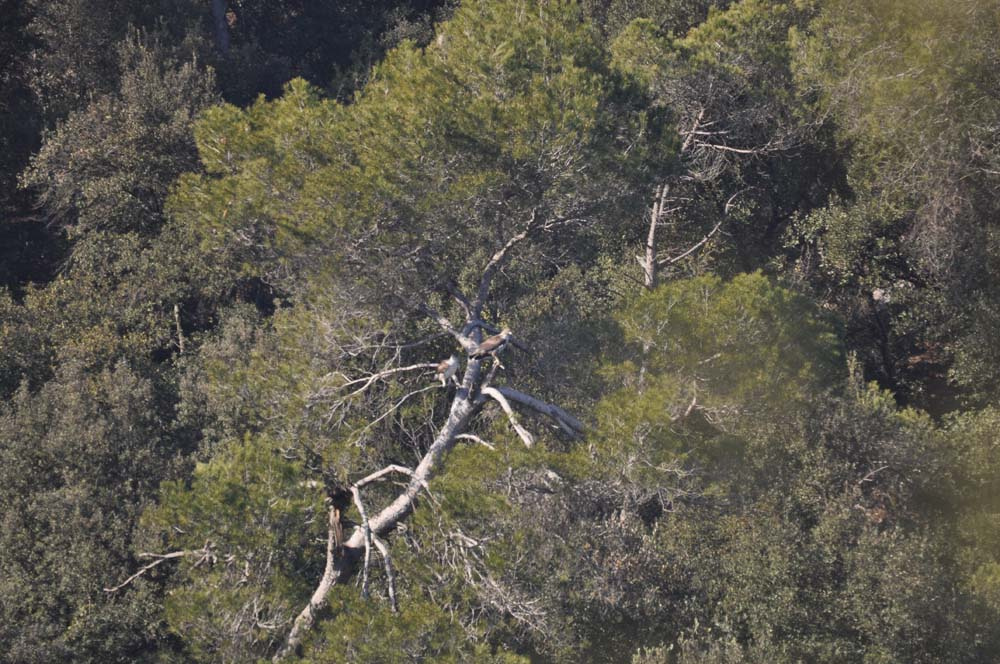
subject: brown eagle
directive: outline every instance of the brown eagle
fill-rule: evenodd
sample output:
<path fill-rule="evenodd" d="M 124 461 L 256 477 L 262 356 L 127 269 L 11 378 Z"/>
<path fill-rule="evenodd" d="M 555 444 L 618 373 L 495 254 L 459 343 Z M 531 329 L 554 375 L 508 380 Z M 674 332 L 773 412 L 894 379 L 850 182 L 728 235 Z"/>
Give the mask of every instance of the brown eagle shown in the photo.
<path fill-rule="evenodd" d="M 481 360 L 488 356 L 492 356 L 496 360 L 497 354 L 505 349 L 512 335 L 510 328 L 504 327 L 500 333 L 487 338 L 483 341 L 474 349 L 470 355 L 471 358 Z"/>

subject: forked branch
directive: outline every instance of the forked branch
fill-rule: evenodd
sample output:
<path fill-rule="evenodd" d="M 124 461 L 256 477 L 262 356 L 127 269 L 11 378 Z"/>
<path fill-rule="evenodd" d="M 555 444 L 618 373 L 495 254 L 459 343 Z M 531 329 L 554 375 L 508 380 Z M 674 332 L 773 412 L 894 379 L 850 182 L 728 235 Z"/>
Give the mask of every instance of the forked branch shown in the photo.
<path fill-rule="evenodd" d="M 553 419 L 570 437 L 577 437 L 585 433 L 585 425 L 578 419 L 568 413 L 563 409 L 553 404 L 547 403 L 512 388 L 504 386 L 495 389 L 507 399 L 521 404 Z"/>
<path fill-rule="evenodd" d="M 448 418 L 417 466 L 412 470 L 392 466 L 365 477 L 351 488 L 357 505 L 360 487 L 383 477 L 390 472 L 401 472 L 411 477 L 405 489 L 388 505 L 372 516 L 366 510 L 362 520 L 368 525 L 356 528 L 338 552 L 328 547 L 327 565 L 324 574 L 306 606 L 296 618 L 284 643 L 274 657 L 277 662 L 295 653 L 315 621 L 317 613 L 325 603 L 331 589 L 343 578 L 351 575 L 359 561 L 370 548 L 375 539 L 388 533 L 403 519 L 413 511 L 418 494 L 427 487 L 427 480 L 439 469 L 445 455 L 456 443 L 458 435 L 463 432 L 475 410 L 475 405 L 469 400 L 467 391 L 459 390 L 453 398 Z M 467 363 L 463 384 L 471 385 L 478 382 L 480 363 L 474 360 Z"/>
<path fill-rule="evenodd" d="M 524 443 L 526 447 L 532 447 L 534 443 L 534 439 L 531 433 L 524 428 L 518 421 L 516 414 L 508 401 L 502 393 L 497 388 L 491 387 L 487 387 L 482 390 L 482 394 L 493 398 L 501 407 L 507 416 L 511 425 Z"/>
<path fill-rule="evenodd" d="M 345 400 L 364 392 L 370 388 L 375 382 L 382 379 L 400 373 L 432 369 L 436 368 L 437 363 L 420 363 L 407 366 L 388 369 L 370 374 L 366 376 L 348 381 L 336 387 L 339 392 L 359 385 L 361 385 L 343 397 Z"/>

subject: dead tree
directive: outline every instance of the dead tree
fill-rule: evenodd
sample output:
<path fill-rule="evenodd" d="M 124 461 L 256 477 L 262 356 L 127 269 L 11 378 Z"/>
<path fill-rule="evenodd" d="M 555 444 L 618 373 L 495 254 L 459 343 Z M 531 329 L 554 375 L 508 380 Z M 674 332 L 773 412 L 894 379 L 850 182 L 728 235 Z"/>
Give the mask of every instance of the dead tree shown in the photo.
<path fill-rule="evenodd" d="M 413 469 L 392 464 L 355 482 L 349 489 L 362 521 L 340 547 L 327 546 L 326 568 L 308 603 L 296 618 L 281 648 L 273 658 L 276 662 L 295 654 L 333 587 L 361 571 L 363 589 L 366 585 L 372 547 L 376 547 L 383 559 L 390 584 L 390 599 L 394 602 L 393 574 L 386 539 L 396 526 L 415 510 L 420 492 L 429 490 L 429 482 L 441 469 L 448 453 L 461 439 L 470 437 L 467 431 L 475 415 L 491 400 L 498 402 L 524 444 L 533 445 L 534 437 L 519 423 L 513 404 L 552 419 L 567 436 L 577 437 L 583 434 L 585 424 L 562 409 L 509 386 L 495 386 L 497 363 L 488 372 L 483 370 L 489 356 L 477 357 L 475 352 L 482 340 L 482 313 L 488 302 L 493 280 L 515 249 L 533 235 L 547 231 L 559 225 L 559 221 L 544 221 L 534 212 L 521 231 L 509 238 L 491 257 L 482 270 L 475 296 L 468 298 L 453 283 L 448 285 L 449 293 L 461 303 L 465 319 L 461 326 L 422 303 L 418 308 L 431 318 L 468 353 L 459 387 L 451 398 L 447 416 L 418 464 Z M 364 487 L 392 475 L 402 475 L 409 478 L 404 488 L 393 500 L 376 512 L 370 512 L 363 498 Z M 437 367 L 424 364 L 390 370 L 351 383 L 365 389 L 391 373 Z M 339 523 L 335 524 L 331 514 L 329 539 L 332 544 Z"/>
<path fill-rule="evenodd" d="M 472 422 L 489 402 L 496 402 L 522 442 L 530 447 L 536 438 L 519 420 L 517 411 L 525 411 L 550 419 L 564 435 L 575 438 L 584 434 L 584 424 L 565 410 L 508 385 L 500 384 L 501 366 L 492 354 L 478 352 L 485 332 L 498 331 L 482 319 L 489 305 L 494 280 L 519 247 L 540 235 L 555 233 L 578 220 L 570 218 L 545 218 L 536 208 L 501 241 L 480 271 L 474 294 L 468 297 L 454 282 L 442 287 L 460 306 L 462 320 L 454 321 L 423 302 L 411 302 L 411 310 L 432 321 L 465 351 L 455 390 L 445 389 L 436 381 L 410 391 L 380 414 L 372 414 L 359 435 L 384 421 L 410 397 L 434 389 L 449 399 L 446 418 L 436 428 L 415 467 L 392 464 L 345 485 L 325 476 L 327 527 L 325 568 L 309 600 L 296 617 L 273 661 L 277 661 L 296 654 L 334 586 L 360 573 L 362 592 L 367 593 L 373 549 L 384 565 L 391 605 L 396 606 L 395 573 L 391 560 L 391 532 L 416 509 L 421 492 L 430 492 L 430 482 L 441 470 L 450 451 L 462 440 L 473 440 L 492 450 L 492 446 L 468 431 Z M 382 383 L 409 375 L 430 374 L 438 369 L 438 362 L 403 363 L 399 348 L 411 350 L 423 344 L 426 340 L 399 345 L 387 364 L 363 376 L 351 378 L 338 371 L 329 375 L 336 381 L 317 390 L 312 403 L 333 403 L 333 411 L 365 395 Z M 212 550 L 208 544 L 203 550 L 143 555 L 154 560 L 108 592 L 117 592 L 166 560 L 195 557 L 201 563 L 211 558 Z M 390 478 L 403 478 L 404 482 L 396 496 L 381 506 L 370 505 L 365 495 L 366 488 Z M 305 449 L 296 454 L 311 468 L 319 469 L 318 453 Z M 360 523 L 352 524 L 343 517 L 352 504 L 360 516 Z M 526 351 L 510 333 L 504 339 Z M 306 482 L 309 487 L 320 487 L 318 482 Z M 385 350 L 377 343 L 377 353 Z"/>

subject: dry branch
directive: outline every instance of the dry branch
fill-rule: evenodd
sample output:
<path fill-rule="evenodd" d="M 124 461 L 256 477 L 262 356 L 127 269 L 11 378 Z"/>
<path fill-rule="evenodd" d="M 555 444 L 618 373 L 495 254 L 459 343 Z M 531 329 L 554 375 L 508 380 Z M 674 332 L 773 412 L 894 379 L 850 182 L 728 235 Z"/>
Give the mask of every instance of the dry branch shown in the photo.
<path fill-rule="evenodd" d="M 495 447 L 490 443 L 475 435 L 471 434 L 461 434 L 455 437 L 458 439 L 462 439 L 471 440 L 484 446 L 493 451 L 495 451 Z"/>
<path fill-rule="evenodd" d="M 506 258 L 509 251 L 515 246 L 526 239 L 531 232 L 537 227 L 538 215 L 538 208 L 533 208 L 531 216 L 524 230 L 510 238 L 500 249 L 495 252 L 484 268 L 475 300 L 472 304 L 472 312 L 475 317 L 479 315 L 488 297 L 490 285 L 494 276 Z"/>
<path fill-rule="evenodd" d="M 361 592 L 363 597 L 367 597 L 368 593 L 367 589 L 371 547 L 372 543 L 372 535 L 368 517 L 357 486 L 352 486 L 350 490 L 353 496 L 355 504 L 359 511 L 362 521 L 361 526 L 364 538 L 364 562 L 362 572 L 362 588 Z"/>
<path fill-rule="evenodd" d="M 671 265 L 680 261 L 693 253 L 706 243 L 721 228 L 722 221 L 720 220 L 711 231 L 698 242 L 687 250 L 676 256 L 666 259 L 662 259 L 657 262 L 657 266 L 662 266 Z"/>
<path fill-rule="evenodd" d="M 553 419 L 572 437 L 576 437 L 585 433 L 585 426 L 581 421 L 574 417 L 558 406 L 544 402 L 512 388 L 506 387 L 495 388 L 505 397 L 510 400 L 515 401 Z"/>
<path fill-rule="evenodd" d="M 153 562 L 145 565 L 132 575 L 116 586 L 102 589 L 107 593 L 114 593 L 130 584 L 164 562 L 187 557 L 199 557 L 194 566 L 199 566 L 205 562 L 214 562 L 215 558 L 211 551 L 211 543 L 207 543 L 203 548 L 195 550 L 184 550 L 163 554 L 145 552 L 138 554 L 138 558 L 154 558 Z"/>
<path fill-rule="evenodd" d="M 521 426 L 517 419 L 516 414 L 503 394 L 497 388 L 487 387 L 482 390 L 482 394 L 489 396 L 495 400 L 501 407 L 507 416 L 510 423 L 514 429 L 527 447 L 532 447 L 534 443 L 534 439 L 531 433 Z"/>
<path fill-rule="evenodd" d="M 492 448 L 488 443 L 465 431 L 472 417 L 485 402 L 484 394 L 498 400 L 526 444 L 533 444 L 532 435 L 518 424 L 508 398 L 551 417 L 570 435 L 575 436 L 583 432 L 583 424 L 561 409 L 509 388 L 492 388 L 481 377 L 482 361 L 471 357 L 466 363 L 461 384 L 452 397 L 447 418 L 418 464 L 413 470 L 397 466 L 389 466 L 355 482 L 350 489 L 362 517 L 362 523 L 339 549 L 339 554 L 328 546 L 328 560 L 323 576 L 306 606 L 295 619 L 283 645 L 274 656 L 275 663 L 297 651 L 334 585 L 353 573 L 360 560 L 364 557 L 363 586 L 367 587 L 367 572 L 372 544 L 379 550 L 385 563 L 391 601 L 395 609 L 395 580 L 388 548 L 381 538 L 390 532 L 415 509 L 417 498 L 421 491 L 428 490 L 428 480 L 439 471 L 445 456 L 461 438 L 475 441 Z M 418 306 L 419 310 L 437 322 L 444 331 L 452 335 L 470 355 L 480 344 L 483 329 L 490 327 L 479 318 L 488 298 L 492 280 L 508 258 L 512 249 L 537 229 L 546 230 L 555 226 L 556 222 L 539 224 L 537 207 L 523 230 L 510 238 L 490 259 L 483 270 L 475 299 L 467 307 L 458 288 L 449 289 L 466 311 L 467 321 L 460 332 L 450 320 L 425 304 Z M 404 474 L 410 478 L 404 489 L 385 507 L 372 515 L 364 508 L 360 493 L 362 487 L 392 472 Z M 389 414 L 385 413 L 365 428 L 370 427 Z M 372 377 L 363 378 L 365 387 Z M 402 401 L 388 411 L 397 409 Z"/>
<path fill-rule="evenodd" d="M 398 612 L 398 605 L 395 590 L 395 578 L 388 546 L 381 538 L 373 536 L 372 540 L 382 556 L 386 572 L 387 580 L 387 586 L 390 603 L 393 612 Z"/>

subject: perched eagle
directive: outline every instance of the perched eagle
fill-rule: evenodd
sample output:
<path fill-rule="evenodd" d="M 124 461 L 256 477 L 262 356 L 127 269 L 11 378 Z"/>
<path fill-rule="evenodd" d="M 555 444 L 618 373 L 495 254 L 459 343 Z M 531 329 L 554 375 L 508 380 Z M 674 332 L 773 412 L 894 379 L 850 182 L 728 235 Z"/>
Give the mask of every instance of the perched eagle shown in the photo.
<path fill-rule="evenodd" d="M 440 362 L 436 369 L 436 378 L 440 380 L 443 387 L 447 386 L 448 381 L 453 380 L 457 385 L 458 381 L 455 377 L 459 364 L 459 359 L 456 355 L 452 354 L 449 358 Z"/>
<path fill-rule="evenodd" d="M 488 356 L 492 356 L 495 360 L 497 358 L 496 354 L 504 350 L 513 334 L 509 328 L 505 327 L 499 334 L 490 337 L 481 342 L 469 356 L 474 359 L 483 359 Z"/>

